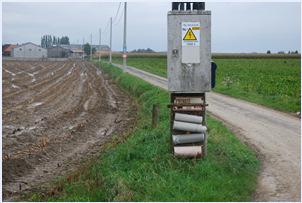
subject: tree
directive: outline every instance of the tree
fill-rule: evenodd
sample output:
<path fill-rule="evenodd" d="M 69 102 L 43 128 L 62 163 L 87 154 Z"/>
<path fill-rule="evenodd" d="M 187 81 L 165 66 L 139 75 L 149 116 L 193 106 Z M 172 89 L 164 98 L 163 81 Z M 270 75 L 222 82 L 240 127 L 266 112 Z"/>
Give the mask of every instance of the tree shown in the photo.
<path fill-rule="evenodd" d="M 271 54 L 271 51 L 269 50 L 268 49 L 267 54 Z"/>
<path fill-rule="evenodd" d="M 63 36 L 61 39 L 60 43 L 62 44 L 69 45 L 70 44 L 69 39 L 69 37 L 67 36 Z"/>
<path fill-rule="evenodd" d="M 44 38 L 42 36 L 41 39 L 41 47 L 43 47 L 44 49 L 45 45 Z"/>
<path fill-rule="evenodd" d="M 53 44 L 52 37 L 53 36 L 49 35 L 49 40 L 48 47 L 51 47 Z"/>
<path fill-rule="evenodd" d="M 91 46 L 89 43 L 85 43 L 87 44 L 84 44 L 84 50 L 85 54 L 90 56 L 90 52 Z M 96 49 L 94 46 L 92 49 L 92 54 L 96 53 Z"/>
<path fill-rule="evenodd" d="M 85 43 L 87 44 L 84 44 L 84 51 L 86 55 L 90 55 L 90 51 L 91 47 L 89 43 Z"/>
<path fill-rule="evenodd" d="M 63 36 L 62 38 L 54 36 L 48 35 L 43 35 L 41 38 L 41 47 L 46 48 L 56 45 L 58 45 L 63 44 L 68 45 L 70 44 L 69 39 L 69 37 L 67 36 Z"/>

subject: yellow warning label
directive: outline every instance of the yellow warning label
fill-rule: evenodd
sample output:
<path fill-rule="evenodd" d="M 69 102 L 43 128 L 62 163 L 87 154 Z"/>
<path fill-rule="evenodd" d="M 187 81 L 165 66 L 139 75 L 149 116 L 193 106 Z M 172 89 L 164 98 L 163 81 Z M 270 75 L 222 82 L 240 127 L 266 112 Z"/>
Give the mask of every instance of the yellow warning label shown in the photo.
<path fill-rule="evenodd" d="M 189 28 L 184 37 L 183 40 L 197 40 L 197 39 L 194 33 L 191 28 Z"/>
<path fill-rule="evenodd" d="M 182 22 L 181 31 L 182 42 L 182 46 L 190 46 L 188 47 L 200 46 L 200 39 L 201 41 L 200 33 L 201 25 L 200 27 L 200 22 Z"/>

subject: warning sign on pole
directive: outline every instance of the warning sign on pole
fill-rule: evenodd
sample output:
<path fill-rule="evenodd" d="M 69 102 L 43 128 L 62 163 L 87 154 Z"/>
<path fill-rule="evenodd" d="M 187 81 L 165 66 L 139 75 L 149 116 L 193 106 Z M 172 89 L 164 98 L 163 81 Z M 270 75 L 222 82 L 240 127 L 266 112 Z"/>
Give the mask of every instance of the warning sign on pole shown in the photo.
<path fill-rule="evenodd" d="M 182 46 L 200 46 L 200 23 L 198 22 L 182 22 Z"/>

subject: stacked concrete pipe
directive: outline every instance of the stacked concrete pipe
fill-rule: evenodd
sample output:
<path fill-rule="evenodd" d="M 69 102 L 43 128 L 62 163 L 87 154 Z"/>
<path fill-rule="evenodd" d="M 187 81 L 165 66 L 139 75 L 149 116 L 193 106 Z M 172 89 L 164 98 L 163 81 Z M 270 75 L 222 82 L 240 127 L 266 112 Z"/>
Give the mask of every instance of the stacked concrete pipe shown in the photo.
<path fill-rule="evenodd" d="M 173 125 L 173 129 L 185 132 L 184 134 L 172 135 L 172 139 L 174 146 L 174 153 L 176 156 L 187 157 L 196 157 L 201 156 L 202 151 L 201 146 L 200 144 L 204 142 L 204 134 L 205 134 L 207 130 L 206 126 L 203 126 L 202 123 L 203 118 L 200 116 L 191 115 L 187 114 L 179 113 L 175 113 L 175 115 Z M 185 144 L 187 146 L 180 146 L 178 145 L 183 145 Z M 188 144 L 192 144 L 192 146 L 188 146 Z"/>

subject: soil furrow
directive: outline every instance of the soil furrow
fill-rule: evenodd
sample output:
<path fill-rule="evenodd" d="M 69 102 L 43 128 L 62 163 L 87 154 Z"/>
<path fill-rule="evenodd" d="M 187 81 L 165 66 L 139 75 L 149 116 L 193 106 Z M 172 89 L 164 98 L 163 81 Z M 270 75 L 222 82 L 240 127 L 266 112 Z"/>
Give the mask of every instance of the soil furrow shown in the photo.
<path fill-rule="evenodd" d="M 3 195 L 5 200 L 19 199 L 21 194 L 35 190 L 43 191 L 47 189 L 48 183 L 56 177 L 74 170 L 83 162 L 99 154 L 102 145 L 109 140 L 112 134 L 125 131 L 126 126 L 131 126 L 135 115 L 135 106 L 127 94 L 120 90 L 100 73 L 93 64 L 82 61 L 72 61 L 70 62 L 57 62 L 56 67 L 65 64 L 65 68 L 51 67 L 50 62 L 28 62 L 27 67 L 30 71 L 31 65 L 35 66 L 29 73 L 41 70 L 37 76 L 37 82 L 29 83 L 29 87 L 22 93 L 23 99 L 17 112 L 18 106 L 10 105 L 10 100 L 17 100 L 18 96 L 11 95 L 4 98 L 3 109 Z M 6 69 L 20 69 L 21 64 L 10 62 L 4 62 Z M 46 76 L 55 69 L 60 71 L 58 77 L 50 79 Z M 117 124 L 113 121 L 117 119 L 122 120 Z M 6 83 L 10 84 L 12 80 L 7 80 Z M 4 86 L 3 88 L 11 88 L 11 86 Z M 24 75 L 24 80 L 29 79 Z M 44 66 L 44 69 L 37 68 Z"/>

